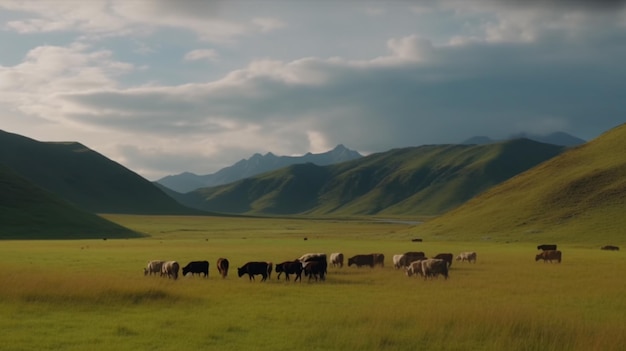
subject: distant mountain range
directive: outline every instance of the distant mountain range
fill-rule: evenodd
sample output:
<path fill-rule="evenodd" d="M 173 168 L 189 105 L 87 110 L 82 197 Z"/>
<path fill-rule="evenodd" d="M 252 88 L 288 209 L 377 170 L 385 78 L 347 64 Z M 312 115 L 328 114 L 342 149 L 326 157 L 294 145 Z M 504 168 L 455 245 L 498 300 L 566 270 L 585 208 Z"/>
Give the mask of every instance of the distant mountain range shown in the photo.
<path fill-rule="evenodd" d="M 504 140 L 524 138 L 544 143 L 570 147 L 583 144 L 587 141 L 563 132 L 555 132 L 547 135 L 542 135 L 523 133 L 515 134 Z M 485 136 L 476 136 L 466 140 L 461 143 L 466 145 L 475 144 L 480 145 L 493 143 L 498 141 Z"/>
<path fill-rule="evenodd" d="M 186 172 L 177 175 L 167 176 L 156 181 L 160 185 L 180 193 L 185 193 L 199 188 L 210 187 L 231 183 L 235 181 L 296 164 L 310 163 L 321 166 L 329 165 L 361 158 L 363 156 L 356 151 L 351 150 L 340 144 L 333 149 L 327 152 L 318 154 L 308 153 L 302 156 L 277 156 L 272 153 L 268 153 L 264 155 L 259 154 L 255 154 L 248 159 L 243 159 L 231 166 L 222 169 L 215 173 L 206 175 L 197 175 L 192 173 Z"/>
<path fill-rule="evenodd" d="M 485 145 L 433 145 L 396 149 L 333 165 L 321 166 L 310 163 L 293 165 L 217 187 L 203 188 L 184 194 L 173 195 L 183 204 L 203 210 L 245 214 L 261 214 L 368 215 L 402 215 L 413 214 L 432 215 L 439 214 L 457 206 L 483 191 L 561 153 L 565 148 L 556 145 L 541 143 L 525 139 L 517 139 L 509 141 Z"/>

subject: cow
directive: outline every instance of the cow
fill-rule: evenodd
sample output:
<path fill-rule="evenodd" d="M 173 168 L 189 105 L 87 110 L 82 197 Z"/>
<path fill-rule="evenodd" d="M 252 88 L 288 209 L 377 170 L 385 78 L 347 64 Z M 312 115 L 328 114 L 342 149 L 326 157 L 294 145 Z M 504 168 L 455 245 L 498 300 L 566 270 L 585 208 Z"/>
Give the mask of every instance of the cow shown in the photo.
<path fill-rule="evenodd" d="M 209 262 L 207 261 L 191 261 L 193 262 L 189 262 L 186 266 L 182 268 L 182 272 L 183 276 L 187 275 L 189 273 L 193 274 L 192 275 L 192 276 L 196 274 L 201 275 L 202 275 L 206 278 L 208 278 L 209 272 Z"/>
<path fill-rule="evenodd" d="M 180 267 L 178 262 L 176 261 L 167 261 L 165 262 L 164 262 L 161 268 L 161 276 L 166 276 L 169 278 L 173 278 L 175 281 L 178 277 L 178 275 Z"/>
<path fill-rule="evenodd" d="M 228 274 L 229 264 L 229 263 L 228 259 L 224 258 L 218 258 L 217 262 L 217 266 L 218 272 L 222 277 L 222 278 L 226 278 Z"/>
<path fill-rule="evenodd" d="M 421 261 L 425 260 L 427 258 L 423 257 L 425 258 L 411 262 L 407 267 L 404 267 L 405 273 L 409 278 L 413 275 L 420 275 L 424 276 L 421 265 Z"/>
<path fill-rule="evenodd" d="M 302 263 L 298 259 L 293 261 L 287 261 L 277 264 L 276 263 L 275 272 L 278 273 L 277 278 L 280 281 L 280 274 L 284 273 L 287 281 L 290 281 L 289 274 L 296 274 L 296 278 L 295 278 L 294 282 L 300 280 L 301 282 L 301 276 L 303 269 Z"/>
<path fill-rule="evenodd" d="M 393 260 L 393 264 L 395 269 L 398 269 L 402 267 L 400 263 L 401 259 L 404 256 L 401 254 L 395 254 L 397 255 L 393 255 L 392 260 Z"/>
<path fill-rule="evenodd" d="M 374 256 L 371 254 L 360 254 L 349 258 L 348 261 L 348 266 L 356 265 L 357 267 L 366 266 L 374 267 Z"/>
<path fill-rule="evenodd" d="M 402 255 L 399 262 L 400 266 L 401 267 L 405 267 L 409 266 L 412 262 L 421 259 L 425 257 L 425 253 L 423 252 L 407 252 Z"/>
<path fill-rule="evenodd" d="M 446 260 L 440 259 L 426 259 L 421 261 L 421 269 L 423 276 L 424 274 L 424 279 L 435 277 L 441 274 L 448 280 L 448 265 Z"/>
<path fill-rule="evenodd" d="M 619 247 L 617 246 L 610 245 L 606 245 L 606 246 L 601 247 L 601 250 L 618 251 L 619 251 Z"/>
<path fill-rule="evenodd" d="M 557 245 L 555 244 L 542 244 L 537 246 L 537 250 L 543 250 L 541 251 L 552 250 L 557 250 Z"/>
<path fill-rule="evenodd" d="M 551 264 L 553 260 L 557 260 L 560 264 L 562 259 L 562 255 L 561 251 L 557 250 L 545 250 L 547 251 L 542 251 L 541 253 L 536 255 L 535 261 L 536 261 L 543 259 L 545 264 L 548 260 Z"/>
<path fill-rule="evenodd" d="M 249 274 L 249 280 L 255 280 L 254 275 L 262 275 L 262 280 L 260 281 L 265 281 L 269 275 L 268 273 L 271 269 L 271 263 L 265 262 L 255 261 L 257 262 L 251 261 L 253 262 L 248 262 L 241 267 L 238 268 L 238 276 L 241 277 L 245 274 Z"/>
<path fill-rule="evenodd" d="M 317 261 L 310 261 L 305 264 L 303 268 L 305 276 L 309 276 L 309 283 L 312 277 L 314 277 L 317 282 L 319 276 L 319 280 L 325 280 L 325 276 L 326 270 L 324 266 L 321 262 Z"/>
<path fill-rule="evenodd" d="M 327 256 L 325 253 L 309 253 L 302 255 L 298 260 L 304 265 L 308 262 L 316 261 L 314 262 L 320 262 L 322 266 L 324 269 L 324 273 L 327 273 L 327 269 L 328 265 Z"/>
<path fill-rule="evenodd" d="M 330 257 L 330 261 L 333 266 L 334 267 L 338 266 L 338 267 L 342 268 L 344 263 L 344 257 L 343 253 L 331 253 Z"/>
<path fill-rule="evenodd" d="M 454 257 L 452 253 L 438 253 L 434 258 L 438 259 L 442 259 L 446 261 L 448 264 L 448 269 L 451 265 Z"/>
<path fill-rule="evenodd" d="M 466 261 L 472 263 L 470 262 L 476 263 L 476 259 L 477 257 L 476 252 L 461 252 L 456 258 L 457 261 L 462 261 L 462 262 Z"/>
<path fill-rule="evenodd" d="M 164 262 L 165 261 L 159 260 L 152 260 L 150 261 L 149 261 L 146 268 L 144 268 L 144 275 L 152 275 L 161 274 L 161 269 Z"/>

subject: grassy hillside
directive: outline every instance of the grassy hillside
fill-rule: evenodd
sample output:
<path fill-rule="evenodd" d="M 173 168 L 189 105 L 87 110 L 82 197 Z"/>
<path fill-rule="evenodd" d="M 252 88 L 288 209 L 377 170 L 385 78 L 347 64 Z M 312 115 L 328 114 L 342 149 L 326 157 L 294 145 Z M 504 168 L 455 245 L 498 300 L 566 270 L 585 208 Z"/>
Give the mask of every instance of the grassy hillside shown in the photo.
<path fill-rule="evenodd" d="M 570 150 L 476 197 L 462 206 L 419 227 L 418 232 L 442 237 L 483 238 L 489 237 L 495 240 L 549 241 L 587 242 L 597 236 L 597 245 L 614 243 L 623 244 L 625 240 L 624 229 L 626 225 L 626 154 L 626 125 L 622 125 L 607 132 L 591 142 Z"/>
<path fill-rule="evenodd" d="M 190 214 L 199 212 L 184 207 L 157 188 L 152 183 L 117 163 L 82 145 L 74 142 L 62 143 L 40 142 L 18 135 L 0 131 L 0 164 L 4 164 L 26 179 L 76 205 L 90 212 L 105 213 L 168 214 Z"/>
<path fill-rule="evenodd" d="M 296 165 L 219 187 L 201 189 L 184 195 L 180 200 L 187 205 L 211 211 L 256 214 L 364 215 L 436 215 L 455 207 L 481 192 L 562 152 L 562 147 L 521 139 L 486 145 L 436 145 L 397 149 L 372 155 L 356 160 L 324 167 L 308 164 Z"/>
<path fill-rule="evenodd" d="M 19 176 L 5 166 L 0 165 L 0 218 L 0 239 L 61 239 L 98 238 L 118 238 L 139 237 L 138 233 L 93 214 L 81 210 L 52 194 L 47 192 Z"/>

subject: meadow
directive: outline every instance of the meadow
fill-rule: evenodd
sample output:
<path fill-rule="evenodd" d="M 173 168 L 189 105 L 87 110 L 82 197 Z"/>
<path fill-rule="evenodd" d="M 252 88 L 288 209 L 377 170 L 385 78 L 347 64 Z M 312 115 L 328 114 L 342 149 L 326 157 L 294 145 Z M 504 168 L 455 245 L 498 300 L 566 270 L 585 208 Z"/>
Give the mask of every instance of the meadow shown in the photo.
<path fill-rule="evenodd" d="M 557 243 L 563 252 L 563 264 L 534 262 L 537 242 L 443 241 L 427 238 L 421 243 L 411 242 L 416 229 L 411 223 L 348 219 L 303 219 L 212 217 L 125 216 L 111 215 L 106 218 L 148 235 L 142 239 L 1 241 L 0 254 L 0 350 L 380 350 L 622 350 L 626 349 L 626 283 L 623 278 L 626 262 L 623 252 L 608 252 L 580 244 Z M 237 277 L 236 268 L 249 260 L 280 262 L 293 259 L 307 252 L 343 252 L 346 258 L 359 253 L 382 252 L 386 258 L 384 268 L 330 267 L 326 282 L 287 282 L 273 274 L 268 282 Z M 470 250 L 478 252 L 477 264 L 453 262 L 449 280 L 410 278 L 392 267 L 392 255 L 409 251 L 424 251 L 429 257 L 441 252 L 457 253 Z M 149 259 L 177 260 L 183 265 L 192 260 L 210 261 L 209 278 L 181 277 L 177 280 L 143 276 L 143 268 Z M 218 257 L 228 257 L 232 266 L 226 279 L 219 278 L 215 266 Z"/>

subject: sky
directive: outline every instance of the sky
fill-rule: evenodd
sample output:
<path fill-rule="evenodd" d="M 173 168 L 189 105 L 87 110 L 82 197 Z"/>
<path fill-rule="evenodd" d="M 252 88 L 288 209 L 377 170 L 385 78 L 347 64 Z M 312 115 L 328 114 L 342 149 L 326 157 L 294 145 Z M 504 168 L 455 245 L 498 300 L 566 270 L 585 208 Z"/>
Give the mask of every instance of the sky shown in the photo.
<path fill-rule="evenodd" d="M 325 152 L 340 144 L 366 155 L 395 148 L 434 144 L 458 143 L 476 135 L 500 139 L 519 133 L 547 134 L 558 130 L 589 141 L 626 120 L 626 8 L 624 1 L 530 0 L 351 1 L 347 0 L 291 1 L 110 0 L 20 1 L 0 0 L 0 129 L 41 141 L 77 141 L 151 180 L 180 173 L 210 174 L 255 154 L 297 155 Z"/>

